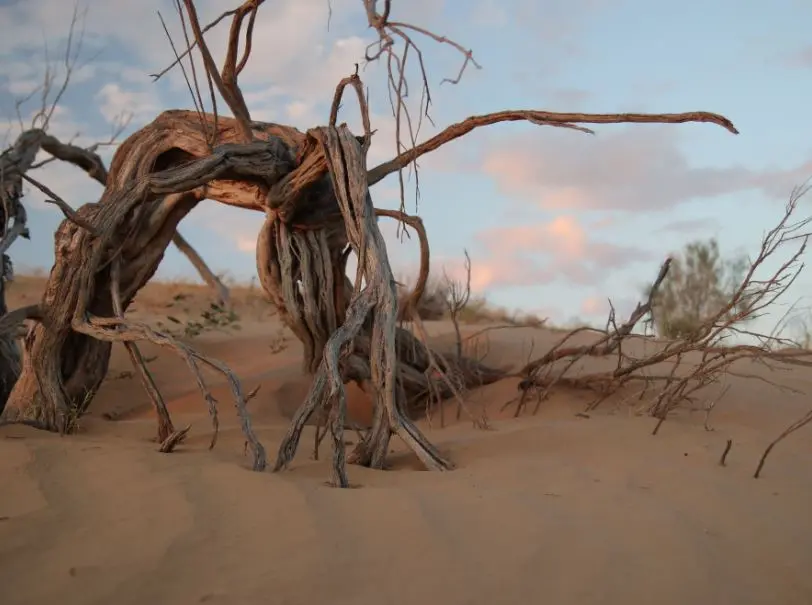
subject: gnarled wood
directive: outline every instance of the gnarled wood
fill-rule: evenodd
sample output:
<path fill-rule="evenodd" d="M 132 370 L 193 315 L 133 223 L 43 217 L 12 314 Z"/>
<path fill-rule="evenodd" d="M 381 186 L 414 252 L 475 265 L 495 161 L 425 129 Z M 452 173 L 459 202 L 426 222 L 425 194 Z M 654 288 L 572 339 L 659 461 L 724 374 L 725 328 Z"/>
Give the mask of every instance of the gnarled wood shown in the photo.
<path fill-rule="evenodd" d="M 26 143 L 36 157 L 37 150 L 36 145 L 54 158 L 74 165 L 82 169 L 92 178 L 102 185 L 106 187 L 108 172 L 101 157 L 91 148 L 82 148 L 72 144 L 63 142 L 41 130 L 30 130 Z M 211 269 L 195 249 L 185 240 L 179 232 L 173 236 L 172 242 L 178 249 L 192 264 L 206 284 L 213 289 L 217 297 L 218 303 L 225 306 L 229 305 L 229 293 L 228 289 Z"/>
<path fill-rule="evenodd" d="M 5 298 L 5 283 L 13 278 L 11 261 L 5 253 L 19 236 L 27 237 L 26 213 L 21 201 L 23 180 L 27 179 L 26 173 L 33 168 L 38 151 L 43 150 L 56 159 L 70 163 L 82 169 L 92 178 L 103 185 L 107 183 L 108 173 L 101 158 L 92 148 L 86 149 L 67 143 L 62 142 L 42 129 L 32 129 L 23 132 L 11 147 L 0 155 L 0 176 L 2 180 L 0 222 L 4 227 L 0 245 L 3 253 L 0 271 L 0 317 L 7 313 Z M 0 413 L 4 408 L 8 398 L 20 374 L 22 364 L 18 345 L 12 333 L 0 334 Z M 190 261 L 207 284 L 213 288 L 221 304 L 228 305 L 229 299 L 228 290 L 195 250 L 180 234 L 173 235 L 173 241 L 179 249 Z M 73 212 L 56 198 L 47 200 L 57 204 L 66 216 L 73 217 Z M 52 198 L 56 197 L 47 189 L 37 184 Z"/>
<path fill-rule="evenodd" d="M 100 319 L 115 317 L 111 295 L 110 263 L 114 256 L 121 261 L 120 291 L 123 311 L 155 271 L 176 229 L 178 222 L 205 196 L 256 209 L 264 200 L 260 191 L 292 170 L 291 150 L 282 139 L 266 133 L 277 128 L 273 125 L 256 125 L 258 141 L 244 149 L 234 149 L 226 143 L 210 155 L 197 115 L 190 112 L 168 112 L 127 140 L 114 157 L 105 193 L 99 203 L 83 205 L 76 213 L 94 229 L 94 236 L 70 221 L 63 222 L 56 234 L 55 261 L 40 307 L 43 321 L 32 329 L 26 340 L 27 357 L 20 378 L 10 396 L 2 417 L 6 421 L 27 421 L 52 430 L 67 430 L 71 419 L 85 411 L 107 370 L 111 340 L 127 340 L 116 335 L 124 330 Z M 231 123 L 220 119 L 221 139 L 229 141 Z M 299 138 L 296 130 L 282 133 L 289 142 Z M 205 157 L 198 162 L 189 163 L 196 157 Z"/>
<path fill-rule="evenodd" d="M 263 209 L 267 215 L 258 246 L 258 265 L 262 283 L 283 318 L 306 345 L 305 369 L 314 374 L 322 363 L 324 346 L 345 321 L 353 287 L 346 276 L 347 238 L 344 217 L 334 194 L 331 177 L 318 171 L 325 152 L 315 145 L 313 135 L 273 124 L 252 123 L 256 141 L 239 146 L 228 143 L 239 136 L 232 119 L 218 118 L 219 139 L 226 142 L 211 152 L 205 138 L 215 119 L 202 124 L 197 113 L 171 110 L 123 142 L 113 160 L 105 192 L 98 204 L 88 204 L 77 210 L 77 221 L 64 221 L 56 235 L 55 262 L 40 307 L 42 320 L 26 338 L 27 361 L 2 417 L 6 421 L 28 421 L 52 430 L 68 430 L 72 419 L 84 413 L 107 370 L 110 341 L 128 339 L 111 330 L 129 330 L 121 316 L 137 292 L 153 274 L 180 220 L 204 197 L 248 209 Z M 405 409 L 430 393 L 428 352 L 409 332 L 397 330 L 394 364 L 400 355 L 402 400 L 385 425 L 400 423 Z M 374 379 L 378 371 L 359 361 L 377 353 L 374 323 L 364 322 L 364 332 L 356 341 L 346 379 Z M 117 314 L 111 292 L 111 265 L 115 257 L 120 264 L 121 308 Z M 383 465 L 383 457 L 369 457 L 369 464 Z M 78 225 L 78 220 L 92 226 L 93 235 Z M 414 430 L 402 429 L 409 439 Z M 375 222 L 374 209 L 368 220 Z"/>
<path fill-rule="evenodd" d="M 346 381 L 341 367 L 345 357 L 352 349 L 352 342 L 365 326 L 371 331 L 371 339 L 368 354 L 356 362 L 368 365 L 373 388 L 375 406 L 373 428 L 368 438 L 360 444 L 356 458 L 359 463 L 382 467 L 391 433 L 402 438 L 428 469 L 447 470 L 454 467 L 421 433 L 405 413 L 405 392 L 398 386 L 396 334 L 397 296 L 395 283 L 368 190 L 364 151 L 346 127 L 328 127 L 319 131 L 317 136 L 324 147 L 332 181 L 350 244 L 359 257 L 359 266 L 366 282 L 364 289 L 355 288 L 347 313 L 347 319 L 338 330 L 334 330 L 325 344 L 311 392 L 296 415 L 289 431 L 280 447 L 275 469 L 282 469 L 292 460 L 305 422 L 317 408 L 332 405 L 331 431 L 334 444 L 333 474 L 334 483 L 342 487 L 349 486 L 346 474 L 343 432 L 346 419 L 346 397 L 343 385 Z"/>
<path fill-rule="evenodd" d="M 19 236 L 27 237 L 26 212 L 21 202 L 23 194 L 23 175 L 32 167 L 44 135 L 44 131 L 29 131 L 22 134 L 9 149 L 0 154 L 0 227 L 2 234 L 0 241 L 0 316 L 6 315 L 8 310 L 5 298 L 5 284 L 13 279 L 13 269 L 10 258 L 5 253 Z M 14 334 L 10 332 L 0 333 L 0 412 L 13 389 L 19 375 L 22 362 L 21 353 Z"/>
<path fill-rule="evenodd" d="M 351 455 L 353 461 L 381 469 L 392 433 L 401 436 L 428 468 L 440 470 L 453 466 L 421 434 L 409 417 L 415 403 L 433 391 L 448 395 L 455 389 L 428 376 L 431 368 L 463 375 L 463 384 L 488 383 L 505 375 L 465 359 L 446 360 L 435 356 L 409 332 L 396 327 L 397 309 L 395 285 L 367 187 L 419 156 L 475 128 L 502 121 L 528 120 L 536 124 L 581 129 L 575 122 L 714 122 L 736 132 L 722 116 L 704 113 L 652 115 L 559 114 L 524 111 L 475 116 L 369 172 L 364 164 L 370 128 L 365 114 L 366 137 L 356 138 L 343 125 L 301 132 L 291 127 L 253 122 L 232 89 L 236 120 L 186 111 L 168 111 L 126 140 L 115 154 L 100 203 L 84 205 L 57 233 L 55 263 L 40 308 L 42 320 L 26 337 L 26 363 L 1 418 L 33 422 L 51 430 L 69 430 L 73 419 L 85 411 L 107 369 L 110 342 L 144 339 L 174 349 L 187 360 L 207 401 L 217 429 L 216 407 L 196 366 L 204 362 L 224 373 L 230 381 L 246 436 L 253 449 L 255 470 L 265 466 L 264 449 L 253 434 L 239 382 L 225 367 L 144 326 L 124 320 L 123 313 L 137 292 L 153 274 L 181 219 L 203 198 L 266 213 L 257 248 L 258 271 L 263 286 L 283 318 L 305 345 L 304 370 L 315 375 L 313 386 L 279 451 L 276 468 L 284 467 L 293 456 L 303 423 L 315 410 L 331 410 L 335 483 L 346 486 L 342 430 L 344 425 L 343 383 L 370 380 L 374 387 L 375 410 L 372 430 Z M 359 257 L 359 271 L 354 285 L 345 275 L 349 249 Z M 365 106 L 359 79 L 355 76 L 343 80 L 333 104 L 333 122 L 342 87 L 351 83 Z M 429 263 L 425 252 L 415 296 L 419 296 Z M 223 84 L 236 90 L 236 75 L 224 69 Z M 121 274 L 112 279 L 112 267 Z M 212 151 L 210 141 L 220 142 Z"/>

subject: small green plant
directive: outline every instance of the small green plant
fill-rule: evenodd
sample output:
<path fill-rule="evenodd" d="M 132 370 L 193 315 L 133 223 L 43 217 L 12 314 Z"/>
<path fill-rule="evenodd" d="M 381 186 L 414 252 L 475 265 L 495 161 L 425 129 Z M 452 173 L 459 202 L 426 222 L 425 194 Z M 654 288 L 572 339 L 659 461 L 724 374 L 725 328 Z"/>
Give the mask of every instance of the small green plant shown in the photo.
<path fill-rule="evenodd" d="M 198 319 L 189 319 L 184 322 L 173 316 L 167 316 L 167 320 L 181 327 L 174 329 L 159 321 L 158 326 L 174 337 L 180 337 L 190 339 L 194 338 L 209 330 L 222 330 L 227 328 L 235 330 L 240 330 L 238 313 L 231 309 L 227 309 L 216 303 L 210 303 L 209 308 L 201 313 Z"/>
<path fill-rule="evenodd" d="M 87 409 L 93 397 L 93 393 L 89 390 L 85 390 L 81 400 L 71 402 L 63 419 L 64 424 L 63 428 L 64 434 L 71 434 L 78 433 L 81 429 L 80 420 Z"/>
<path fill-rule="evenodd" d="M 277 354 L 281 352 L 287 348 L 289 343 L 289 338 L 284 328 L 280 328 L 276 333 L 271 339 L 269 346 L 272 354 Z"/>

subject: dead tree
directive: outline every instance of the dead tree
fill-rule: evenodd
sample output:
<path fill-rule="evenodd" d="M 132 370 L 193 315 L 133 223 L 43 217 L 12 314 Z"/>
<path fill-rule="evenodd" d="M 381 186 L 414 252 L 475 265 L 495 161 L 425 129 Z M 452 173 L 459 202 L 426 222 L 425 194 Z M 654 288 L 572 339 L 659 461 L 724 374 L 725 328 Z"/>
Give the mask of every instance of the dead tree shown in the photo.
<path fill-rule="evenodd" d="M 429 469 L 442 470 L 453 466 L 417 429 L 408 410 L 418 396 L 432 391 L 431 350 L 410 332 L 397 327 L 397 293 L 368 188 L 421 156 L 481 126 L 518 120 L 591 132 L 578 124 L 710 122 L 736 132 L 726 117 L 704 112 L 677 114 L 598 114 L 510 111 L 471 117 L 376 167 L 365 166 L 372 131 L 359 76 L 343 79 L 335 94 L 328 126 L 302 132 L 287 126 L 252 121 L 236 79 L 249 54 L 253 18 L 261 2 L 250 0 L 232 12 L 232 26 L 223 70 L 218 70 L 208 49 L 192 0 L 184 0 L 189 25 L 209 78 L 231 110 L 234 118 L 189 111 L 167 111 L 123 142 L 115 154 L 101 201 L 81 207 L 56 233 L 55 262 L 39 310 L 42 320 L 27 334 L 25 365 L 2 416 L 7 422 L 24 420 L 50 430 L 68 430 L 68 419 L 85 412 L 106 372 L 111 342 L 146 340 L 174 349 L 188 361 L 216 419 L 216 407 L 197 368 L 199 362 L 212 364 L 228 375 L 257 470 L 265 466 L 264 450 L 253 434 L 238 381 L 226 369 L 167 336 L 124 318 L 122 313 L 154 272 L 181 219 L 204 198 L 265 214 L 257 245 L 257 263 L 261 284 L 280 315 L 304 345 L 304 368 L 314 375 L 313 384 L 280 447 L 275 468 L 283 468 L 293 459 L 305 421 L 317 410 L 329 410 L 334 450 L 334 483 L 347 486 L 342 432 L 346 414 L 344 384 L 350 380 L 367 381 L 374 396 L 374 427 L 349 458 L 356 463 L 382 469 L 392 434 L 400 436 Z M 357 137 L 337 121 L 339 104 L 346 85 L 357 91 L 365 132 Z M 505 373 L 471 362 L 463 364 L 467 384 L 478 384 L 500 379 Z M 354 282 L 345 275 L 349 251 L 358 256 L 358 273 Z M 371 19 L 382 32 L 389 26 L 385 17 L 372 6 Z M 249 18 L 243 57 L 237 55 L 244 18 Z"/>

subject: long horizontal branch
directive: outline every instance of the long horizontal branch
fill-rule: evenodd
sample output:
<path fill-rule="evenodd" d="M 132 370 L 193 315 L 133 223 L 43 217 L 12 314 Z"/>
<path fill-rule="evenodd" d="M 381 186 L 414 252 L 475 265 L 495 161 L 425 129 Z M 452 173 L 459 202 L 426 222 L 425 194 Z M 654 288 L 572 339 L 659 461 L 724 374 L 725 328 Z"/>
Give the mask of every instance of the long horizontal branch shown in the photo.
<path fill-rule="evenodd" d="M 477 128 L 503 122 L 514 121 L 526 121 L 542 126 L 573 128 L 592 133 L 589 129 L 578 128 L 576 124 L 647 123 L 678 123 L 699 122 L 716 124 L 736 135 L 738 131 L 730 120 L 721 115 L 708 112 L 691 112 L 671 114 L 649 114 L 627 113 L 607 114 L 567 113 L 527 110 L 508 110 L 483 115 L 473 116 L 450 126 L 435 136 L 390 160 L 379 165 L 368 171 L 368 181 L 370 186 L 402 168 L 421 156 L 436 149 L 449 142 L 465 135 Z"/>

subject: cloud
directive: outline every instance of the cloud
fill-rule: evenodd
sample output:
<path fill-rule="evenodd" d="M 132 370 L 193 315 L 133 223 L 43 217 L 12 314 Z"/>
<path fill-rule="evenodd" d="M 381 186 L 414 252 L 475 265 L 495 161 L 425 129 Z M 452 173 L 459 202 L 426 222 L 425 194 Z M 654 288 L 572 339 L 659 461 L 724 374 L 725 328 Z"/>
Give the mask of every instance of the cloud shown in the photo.
<path fill-rule="evenodd" d="M 605 314 L 609 307 L 607 300 L 604 298 L 594 296 L 590 296 L 583 300 L 580 307 L 581 313 L 588 316 L 603 315 Z"/>
<path fill-rule="evenodd" d="M 660 256 L 649 250 L 593 239 L 594 230 L 587 230 L 573 215 L 562 215 L 548 222 L 510 227 L 498 227 L 476 233 L 474 246 L 471 250 L 470 284 L 473 293 L 490 293 L 506 288 L 550 285 L 555 282 L 566 283 L 572 286 L 598 286 L 628 266 L 641 262 L 653 263 Z M 440 277 L 444 275 L 463 284 L 467 277 L 463 255 L 449 256 L 432 254 L 431 274 Z M 406 274 L 411 275 L 417 272 L 416 258 L 408 267 Z M 393 242 L 388 241 L 391 250 Z"/>
<path fill-rule="evenodd" d="M 108 83 L 101 88 L 95 98 L 99 105 L 99 110 L 107 122 L 112 124 L 116 123 L 125 115 L 130 115 L 142 121 L 146 118 L 152 118 L 160 111 L 158 100 L 155 95 L 148 92 L 142 92 L 122 89 L 120 85 L 115 83 Z"/>
<path fill-rule="evenodd" d="M 82 170 L 70 164 L 62 162 L 52 162 L 29 174 L 38 181 L 45 184 L 72 207 L 76 208 L 86 203 L 98 201 L 102 193 L 102 187 Z M 48 208 L 57 213 L 61 212 L 56 206 L 45 202 L 46 196 L 33 186 L 25 185 L 24 191 L 25 203 L 32 207 Z M 37 155 L 37 161 L 41 161 L 50 157 L 48 154 L 42 153 Z"/>
<path fill-rule="evenodd" d="M 515 227 L 498 227 L 478 233 L 476 239 L 482 248 L 482 254 L 473 254 L 472 287 L 476 289 L 488 289 L 497 287 L 520 286 L 562 281 L 578 284 L 594 284 L 603 282 L 607 274 L 637 262 L 649 260 L 654 257 L 651 252 L 634 247 L 592 240 L 584 229 L 572 215 L 562 215 L 549 222 Z"/>
<path fill-rule="evenodd" d="M 555 258 L 567 260 L 583 260 L 597 251 L 605 252 L 611 249 L 624 253 L 636 251 L 636 249 L 589 241 L 586 232 L 572 215 L 562 215 L 547 223 L 514 227 L 498 227 L 479 233 L 477 238 L 491 254 L 503 256 L 512 256 L 526 252 L 543 253 Z"/>
<path fill-rule="evenodd" d="M 809 45 L 790 55 L 787 59 L 786 63 L 791 67 L 806 69 L 812 68 L 812 45 Z"/>
<path fill-rule="evenodd" d="M 693 234 L 701 232 L 705 232 L 718 229 L 721 225 L 720 221 L 716 218 L 712 217 L 704 217 L 693 219 L 682 219 L 670 222 L 660 227 L 657 231 L 663 233 L 673 232 L 680 233 Z"/>
<path fill-rule="evenodd" d="M 812 161 L 789 170 L 771 170 L 757 171 L 743 167 L 697 167 L 691 164 L 679 147 L 680 136 L 672 126 L 639 126 L 599 132 L 595 137 L 572 132 L 527 132 L 512 136 L 491 137 L 480 161 L 481 171 L 494 179 L 502 194 L 528 200 L 542 208 L 550 210 L 667 210 L 694 198 L 711 198 L 744 190 L 758 189 L 769 195 L 785 196 L 794 184 L 812 169 Z"/>

